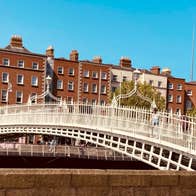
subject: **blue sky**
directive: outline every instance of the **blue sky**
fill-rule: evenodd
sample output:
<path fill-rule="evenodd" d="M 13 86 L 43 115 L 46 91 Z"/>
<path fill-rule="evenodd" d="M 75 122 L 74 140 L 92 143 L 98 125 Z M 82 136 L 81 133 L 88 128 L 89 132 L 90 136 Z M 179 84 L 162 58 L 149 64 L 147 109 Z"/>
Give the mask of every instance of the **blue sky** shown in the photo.
<path fill-rule="evenodd" d="M 101 56 L 104 63 L 114 64 L 118 64 L 121 56 L 126 56 L 131 58 L 133 66 L 137 68 L 144 68 L 148 69 L 154 65 L 158 65 L 162 68 L 169 67 L 174 76 L 184 78 L 188 81 L 190 80 L 190 71 L 192 51 L 192 38 L 193 24 L 196 23 L 196 0 L 107 0 L 85 0 L 81 1 L 77 0 L 0 0 L 0 18 L 1 22 L 0 35 L 0 48 L 5 47 L 9 42 L 11 35 L 16 34 L 21 35 L 25 46 L 33 52 L 40 53 L 45 53 L 45 49 L 50 45 L 53 45 L 55 49 L 55 56 L 68 58 L 69 54 L 72 49 L 78 49 L 81 60 L 87 59 L 91 60 L 95 56 Z M 194 66 L 194 80 L 196 80 L 196 66 Z"/>

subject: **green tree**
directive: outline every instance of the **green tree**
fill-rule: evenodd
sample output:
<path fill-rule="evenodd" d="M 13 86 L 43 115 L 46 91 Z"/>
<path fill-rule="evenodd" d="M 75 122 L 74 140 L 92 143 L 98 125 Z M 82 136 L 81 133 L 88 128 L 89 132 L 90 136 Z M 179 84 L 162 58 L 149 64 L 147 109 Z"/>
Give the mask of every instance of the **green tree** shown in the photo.
<path fill-rule="evenodd" d="M 165 99 L 162 97 L 160 92 L 155 89 L 150 85 L 145 82 L 144 84 L 140 83 L 137 84 L 138 90 L 144 97 L 147 97 L 151 99 L 151 100 L 155 100 L 156 105 L 159 110 L 164 110 L 165 108 Z M 152 105 L 148 102 L 144 100 L 135 94 L 134 95 L 128 98 L 122 99 L 120 101 L 120 105 L 123 106 L 131 106 L 144 107 L 149 109 L 151 106 Z M 112 99 L 114 95 L 116 96 L 120 94 L 126 94 L 132 90 L 133 90 L 134 86 L 134 82 L 132 81 L 128 81 L 121 83 L 121 89 L 119 88 L 117 88 L 115 92 L 112 94 L 111 99 Z"/>
<path fill-rule="evenodd" d="M 192 108 L 192 109 L 187 111 L 187 115 L 192 116 L 196 116 L 196 108 Z"/>

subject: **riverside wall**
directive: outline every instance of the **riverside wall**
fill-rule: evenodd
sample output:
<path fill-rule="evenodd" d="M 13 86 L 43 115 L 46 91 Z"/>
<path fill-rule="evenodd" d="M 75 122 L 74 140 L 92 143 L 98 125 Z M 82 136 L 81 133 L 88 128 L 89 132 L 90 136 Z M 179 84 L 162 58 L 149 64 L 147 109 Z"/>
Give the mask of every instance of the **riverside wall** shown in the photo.
<path fill-rule="evenodd" d="M 74 169 L 0 169 L 0 196 L 73 196 L 196 196 L 196 172 L 177 171 L 139 170 L 116 170 Z"/>

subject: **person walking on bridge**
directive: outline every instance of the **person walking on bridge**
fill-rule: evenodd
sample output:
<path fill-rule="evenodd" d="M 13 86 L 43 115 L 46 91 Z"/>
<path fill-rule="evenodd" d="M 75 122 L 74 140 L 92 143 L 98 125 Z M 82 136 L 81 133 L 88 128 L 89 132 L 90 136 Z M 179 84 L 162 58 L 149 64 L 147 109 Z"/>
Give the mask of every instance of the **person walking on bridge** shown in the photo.
<path fill-rule="evenodd" d="M 154 127 L 159 125 L 159 118 L 158 109 L 156 108 L 154 108 L 153 111 L 151 118 L 152 123 L 151 136 L 150 134 L 151 138 L 153 135 Z"/>

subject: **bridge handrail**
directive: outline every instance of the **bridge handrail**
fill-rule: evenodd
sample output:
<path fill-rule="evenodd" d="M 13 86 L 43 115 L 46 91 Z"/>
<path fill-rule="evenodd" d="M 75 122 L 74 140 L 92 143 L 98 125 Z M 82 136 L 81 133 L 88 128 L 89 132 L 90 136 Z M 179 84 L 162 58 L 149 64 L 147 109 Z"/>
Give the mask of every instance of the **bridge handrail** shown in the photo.
<path fill-rule="evenodd" d="M 64 126 L 82 127 L 90 129 L 99 129 L 103 131 L 112 131 L 113 133 L 130 134 L 133 136 L 138 136 L 146 138 L 152 139 L 156 137 L 158 142 L 169 142 L 188 149 L 196 150 L 196 137 L 190 134 L 180 132 L 173 130 L 177 127 L 166 127 L 158 126 L 154 127 L 144 122 L 136 121 L 132 119 L 114 119 L 109 116 L 91 116 L 88 114 L 82 114 L 84 115 L 73 113 L 62 113 L 46 112 L 44 113 L 25 113 L 11 114 L 7 114 L 0 116 L 0 120 L 1 124 L 0 133 L 4 133 L 4 127 L 8 126 L 15 126 L 17 130 L 20 125 L 29 126 L 27 125 L 35 126 L 33 125 L 40 126 Z M 17 132 L 26 133 L 26 129 L 22 130 L 19 129 Z M 187 139 L 185 143 L 179 143 L 183 138 Z M 153 136 L 149 136 L 153 130 Z M 142 129 L 138 128 L 142 127 Z"/>
<path fill-rule="evenodd" d="M 66 112 L 87 114 L 102 115 L 106 116 L 109 115 L 109 117 L 113 111 L 113 117 L 125 119 L 130 119 L 130 116 L 135 119 L 138 120 L 145 122 L 151 123 L 151 111 L 142 108 L 130 107 L 113 108 L 110 106 L 93 105 L 81 104 L 68 104 L 64 105 L 55 103 L 50 103 L 48 104 L 36 104 L 28 105 L 30 104 L 18 105 L 12 105 L 8 106 L 0 107 L 0 115 L 3 114 L 8 113 L 6 114 L 15 113 L 26 112 L 30 113 L 35 112 L 39 110 L 44 111 L 42 110 L 48 111 Z M 188 132 L 193 132 L 196 128 L 196 119 L 193 117 L 181 115 L 172 114 L 172 113 L 163 112 L 159 112 L 159 124 L 180 124 L 182 129 L 186 129 L 184 130 Z M 191 134 L 196 135 L 195 132 Z M 60 110 L 61 107 L 61 111 Z"/>

